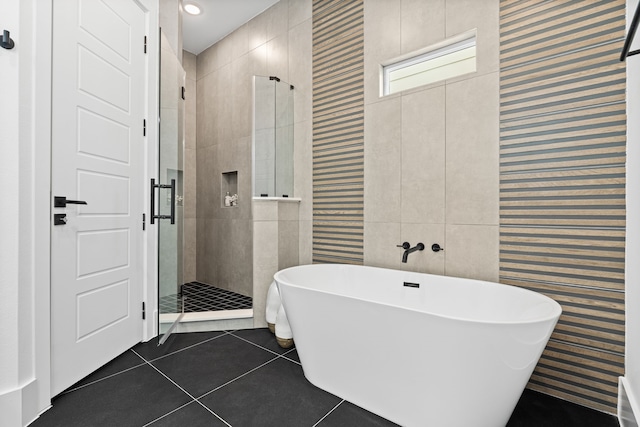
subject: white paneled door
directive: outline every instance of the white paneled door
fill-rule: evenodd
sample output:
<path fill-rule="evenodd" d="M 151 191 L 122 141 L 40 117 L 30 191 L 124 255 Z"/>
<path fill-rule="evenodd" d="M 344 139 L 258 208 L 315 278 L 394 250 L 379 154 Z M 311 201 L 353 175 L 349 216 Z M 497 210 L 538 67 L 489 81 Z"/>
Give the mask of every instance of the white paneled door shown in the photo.
<path fill-rule="evenodd" d="M 51 328 L 52 396 L 60 392 L 140 341 L 142 336 L 142 219 L 145 89 L 145 12 L 133 0 L 54 0 L 53 36 L 52 143 Z M 56 207 L 55 197 L 66 197 L 66 206 Z"/>

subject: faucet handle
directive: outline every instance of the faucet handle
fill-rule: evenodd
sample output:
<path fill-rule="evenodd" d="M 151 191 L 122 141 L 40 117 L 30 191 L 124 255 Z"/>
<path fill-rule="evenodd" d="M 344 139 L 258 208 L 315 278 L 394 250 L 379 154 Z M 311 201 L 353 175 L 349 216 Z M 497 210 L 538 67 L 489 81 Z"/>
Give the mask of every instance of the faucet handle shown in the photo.
<path fill-rule="evenodd" d="M 401 245 L 397 245 L 397 247 L 404 248 L 402 249 L 407 250 L 411 247 L 410 243 L 405 241 Z"/>

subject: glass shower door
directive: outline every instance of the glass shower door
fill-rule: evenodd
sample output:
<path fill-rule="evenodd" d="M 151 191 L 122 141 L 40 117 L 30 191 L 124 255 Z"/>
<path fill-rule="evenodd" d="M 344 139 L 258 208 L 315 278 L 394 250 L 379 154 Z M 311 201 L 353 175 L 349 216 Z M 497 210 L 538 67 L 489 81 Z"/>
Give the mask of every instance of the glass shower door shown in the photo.
<path fill-rule="evenodd" d="M 157 191 L 158 233 L 158 293 L 159 333 L 163 335 L 159 344 L 164 343 L 183 317 L 183 301 L 181 289 L 183 282 L 183 193 L 184 137 L 184 107 L 183 90 L 186 74 L 162 31 L 161 30 L 160 79 L 159 146 L 159 171 Z"/>

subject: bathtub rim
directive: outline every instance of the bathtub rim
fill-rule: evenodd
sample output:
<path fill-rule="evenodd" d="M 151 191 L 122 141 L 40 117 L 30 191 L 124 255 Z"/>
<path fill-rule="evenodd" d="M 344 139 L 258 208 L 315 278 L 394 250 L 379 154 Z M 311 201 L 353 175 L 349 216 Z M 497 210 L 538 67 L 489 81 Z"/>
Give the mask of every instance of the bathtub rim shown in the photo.
<path fill-rule="evenodd" d="M 369 303 L 376 304 L 433 316 L 453 321 L 494 325 L 518 325 L 542 323 L 553 321 L 555 326 L 562 313 L 562 306 L 554 299 L 542 293 L 512 285 L 476 279 L 467 278 L 409 271 L 383 267 L 332 263 L 330 264 L 307 264 L 290 267 L 280 270 L 274 274 L 273 279 L 279 288 L 281 282 L 288 286 L 329 295 L 333 295 L 355 300 L 365 301 Z M 389 270 L 404 273 L 411 273 L 423 275 L 429 277 L 442 277 L 482 283 L 494 287 L 500 286 L 509 288 L 511 292 L 518 292 L 528 294 L 534 294 L 537 298 L 541 297 L 549 301 L 554 308 L 553 313 L 549 315 L 533 319 L 523 320 L 485 320 L 462 317 L 427 311 L 399 305 L 346 295 L 305 286 L 294 284 L 289 281 L 278 279 L 281 274 L 291 270 L 303 268 L 324 268 L 327 267 L 335 266 L 359 269 L 360 268 L 383 270 Z"/>

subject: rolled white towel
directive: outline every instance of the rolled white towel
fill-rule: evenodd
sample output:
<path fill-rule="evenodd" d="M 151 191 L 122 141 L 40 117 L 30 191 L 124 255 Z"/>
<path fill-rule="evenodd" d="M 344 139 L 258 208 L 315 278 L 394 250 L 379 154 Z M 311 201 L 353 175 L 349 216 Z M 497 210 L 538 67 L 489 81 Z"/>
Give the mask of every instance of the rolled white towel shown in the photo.
<path fill-rule="evenodd" d="M 275 327 L 275 333 L 278 344 L 283 348 L 289 348 L 293 346 L 293 337 L 292 333 L 283 305 L 281 305 L 278 311 Z"/>
<path fill-rule="evenodd" d="M 278 289 L 275 281 L 273 281 L 270 286 L 268 290 L 267 298 L 266 303 L 266 321 L 271 332 L 275 334 L 275 326 L 279 309 L 281 305 L 281 302 Z"/>

